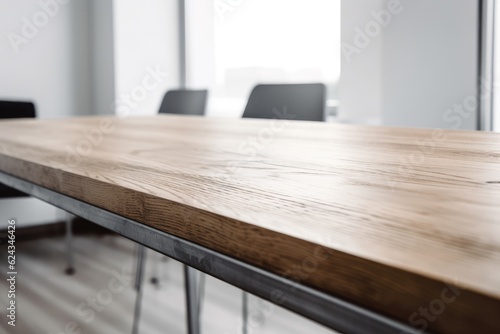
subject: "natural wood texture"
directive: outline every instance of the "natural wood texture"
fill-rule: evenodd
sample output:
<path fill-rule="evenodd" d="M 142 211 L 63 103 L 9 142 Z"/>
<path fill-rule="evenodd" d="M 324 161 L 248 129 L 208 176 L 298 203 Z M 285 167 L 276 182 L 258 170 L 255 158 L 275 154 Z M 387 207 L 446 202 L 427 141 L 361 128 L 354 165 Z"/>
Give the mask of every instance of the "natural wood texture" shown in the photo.
<path fill-rule="evenodd" d="M 500 309 L 500 134 L 359 126 L 289 121 L 208 119 L 165 115 L 139 118 L 86 118 L 62 120 L 0 121 L 0 170 L 157 228 L 351 301 L 421 328 L 444 333 L 498 333 Z M 95 135 L 104 120 L 113 126 L 101 139 Z M 80 160 L 69 155 L 79 147 L 90 148 Z M 84 145 L 88 131 L 93 132 L 96 145 Z M 417 314 L 431 305 L 428 316 Z"/>

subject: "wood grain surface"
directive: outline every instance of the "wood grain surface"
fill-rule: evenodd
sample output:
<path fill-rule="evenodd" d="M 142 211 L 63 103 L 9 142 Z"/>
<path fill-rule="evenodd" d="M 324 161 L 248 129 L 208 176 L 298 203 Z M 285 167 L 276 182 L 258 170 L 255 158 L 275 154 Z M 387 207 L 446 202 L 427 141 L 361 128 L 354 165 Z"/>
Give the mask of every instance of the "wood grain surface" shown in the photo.
<path fill-rule="evenodd" d="M 0 170 L 13 175 L 186 239 L 405 322 L 416 328 L 438 333 L 500 333 L 500 299 L 500 134 L 473 132 L 380 127 L 270 120 L 234 120 L 162 115 L 149 117 L 109 118 L 95 117 L 55 120 L 12 120 L 0 122 Z"/>

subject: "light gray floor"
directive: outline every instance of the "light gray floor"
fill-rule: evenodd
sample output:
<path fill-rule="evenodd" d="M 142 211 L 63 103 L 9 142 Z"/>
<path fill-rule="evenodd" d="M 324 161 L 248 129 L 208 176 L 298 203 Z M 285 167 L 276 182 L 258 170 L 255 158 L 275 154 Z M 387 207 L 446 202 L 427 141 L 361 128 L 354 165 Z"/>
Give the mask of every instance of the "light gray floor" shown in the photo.
<path fill-rule="evenodd" d="M 30 242 L 18 243 L 16 256 L 18 276 L 17 289 L 17 318 L 16 327 L 7 326 L 6 310 L 7 296 L 6 281 L 2 278 L 0 294 L 0 333 L 36 334 L 40 333 L 51 334 L 73 333 L 86 334 L 102 333 L 106 334 L 131 333 L 133 307 L 135 300 L 134 275 L 122 277 L 125 287 L 121 292 L 115 276 L 117 272 L 133 273 L 135 244 L 123 238 L 114 236 L 101 237 L 76 237 L 74 241 L 76 273 L 73 277 L 64 275 L 65 262 L 64 240 L 60 238 L 46 239 Z M 186 333 L 184 286 L 181 264 L 148 250 L 140 326 L 140 334 L 177 334 Z M 204 301 L 202 307 L 202 334 L 241 334 L 241 291 L 223 282 L 207 276 Z M 293 333 L 335 333 L 308 320 L 254 297 L 250 297 L 250 334 Z M 3 278 L 8 270 L 5 253 L 6 245 L 0 243 L 1 253 L 0 269 Z M 160 279 L 160 285 L 156 286 L 148 282 L 154 272 Z M 95 310 L 88 304 L 95 297 Z"/>

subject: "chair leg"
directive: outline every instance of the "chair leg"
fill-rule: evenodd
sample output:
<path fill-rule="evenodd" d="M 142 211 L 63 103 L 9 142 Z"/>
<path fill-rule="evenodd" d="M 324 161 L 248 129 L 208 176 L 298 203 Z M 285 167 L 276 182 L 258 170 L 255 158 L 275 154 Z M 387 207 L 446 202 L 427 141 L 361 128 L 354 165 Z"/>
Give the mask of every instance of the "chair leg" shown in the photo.
<path fill-rule="evenodd" d="M 190 334 L 200 334 L 200 304 L 199 291 L 198 272 L 194 269 L 184 264 L 185 287 L 186 299 L 187 320 L 188 332 Z"/>
<path fill-rule="evenodd" d="M 243 319 L 242 324 L 242 334 L 247 334 L 248 332 L 248 293 L 244 291 L 242 291 L 242 315 Z"/>
<path fill-rule="evenodd" d="M 194 269 L 184 264 L 185 287 L 188 330 L 188 334 L 200 334 L 200 323 L 201 305 L 202 303 L 200 291 L 204 288 L 200 288 L 200 284 L 204 284 L 204 279 L 199 279 L 199 273 Z M 146 250 L 144 246 L 138 244 L 138 250 L 136 270 L 136 277 L 135 288 L 137 292 L 136 299 L 133 323 L 132 334 L 138 334 L 140 317 L 141 305 L 144 271 L 144 266 L 146 258 Z"/>
<path fill-rule="evenodd" d="M 132 329 L 132 334 L 136 334 L 138 333 L 140 317 L 143 288 L 143 284 L 142 283 L 144 275 L 144 268 L 146 257 L 146 248 L 142 245 L 138 244 L 137 251 L 137 257 L 135 282 L 136 298 L 134 312 L 133 324 Z"/>
<path fill-rule="evenodd" d="M 154 285 L 158 288 L 162 287 L 161 286 L 161 282 L 163 275 L 164 263 L 168 262 L 169 261 L 169 257 L 160 254 L 156 254 L 157 256 L 155 261 L 153 261 L 153 269 L 152 271 L 153 273 L 150 279 L 150 283 Z"/>
<path fill-rule="evenodd" d="M 66 247 L 66 254 L 67 266 L 65 270 L 66 275 L 71 275 L 75 274 L 74 263 L 73 238 L 72 227 L 73 216 L 72 215 L 68 213 L 67 215 L 66 224 L 66 232 L 65 237 Z"/>
<path fill-rule="evenodd" d="M 160 276 L 161 278 L 160 272 L 161 264 L 161 260 L 158 256 L 158 254 L 153 254 L 155 255 L 155 259 L 153 261 L 149 261 L 153 263 L 153 268 L 152 272 L 153 272 L 151 279 L 150 277 L 150 283 L 154 285 L 158 288 L 160 287 Z"/>
<path fill-rule="evenodd" d="M 206 277 L 205 273 L 199 272 L 198 271 L 199 276 L 198 287 L 197 303 L 198 309 L 198 316 L 200 320 L 201 318 L 202 308 L 205 291 Z"/>

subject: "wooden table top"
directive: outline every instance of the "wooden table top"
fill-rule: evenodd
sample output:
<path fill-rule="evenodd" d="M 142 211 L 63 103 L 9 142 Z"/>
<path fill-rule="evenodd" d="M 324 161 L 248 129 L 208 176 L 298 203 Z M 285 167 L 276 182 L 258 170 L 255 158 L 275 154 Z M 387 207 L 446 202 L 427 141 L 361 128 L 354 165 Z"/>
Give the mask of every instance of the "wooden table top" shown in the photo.
<path fill-rule="evenodd" d="M 108 118 L 93 117 L 56 120 L 12 120 L 0 122 L 0 170 L 207 247 L 382 313 L 421 329 L 450 333 L 500 333 L 500 165 L 500 134 L 474 132 L 361 126 L 289 121 L 217 119 L 163 115 L 150 117 Z"/>

